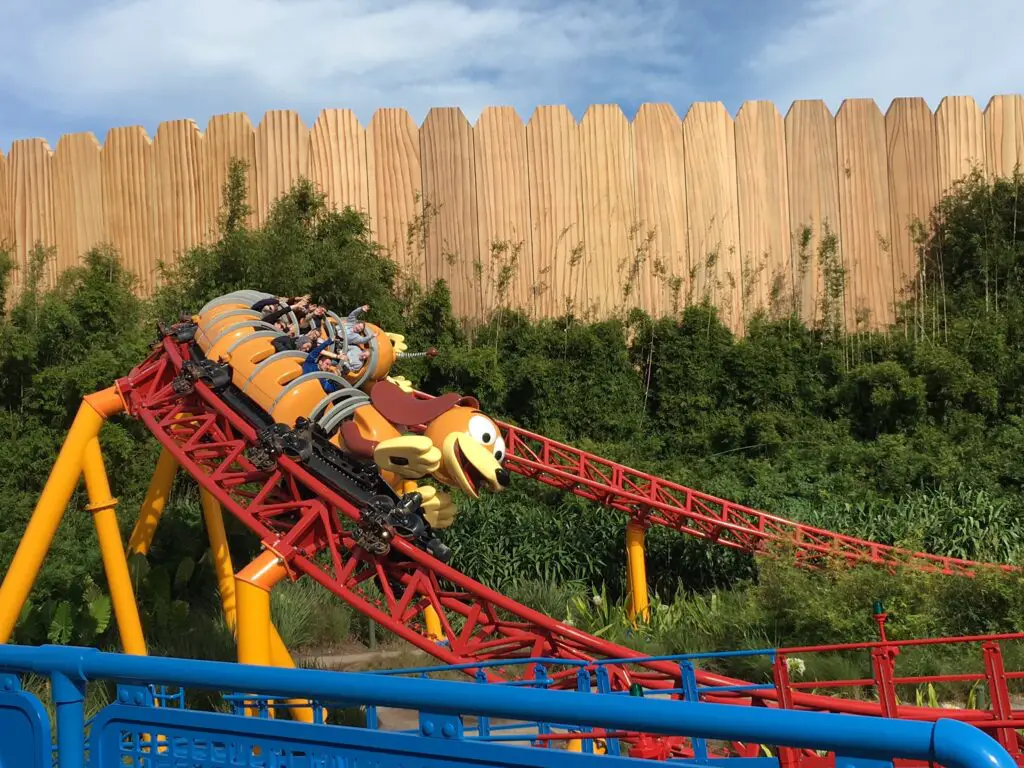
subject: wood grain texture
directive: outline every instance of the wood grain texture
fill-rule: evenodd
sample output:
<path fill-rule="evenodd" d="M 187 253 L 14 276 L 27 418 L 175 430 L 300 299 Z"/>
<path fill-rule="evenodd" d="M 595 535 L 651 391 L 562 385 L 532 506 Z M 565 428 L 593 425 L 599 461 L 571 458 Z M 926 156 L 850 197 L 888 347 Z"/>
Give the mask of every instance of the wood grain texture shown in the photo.
<path fill-rule="evenodd" d="M 911 299 L 918 270 L 918 243 L 929 227 L 930 215 L 938 199 L 938 167 L 934 116 L 923 98 L 902 98 L 894 100 L 885 118 L 887 141 L 891 221 L 891 247 L 897 301 Z"/>
<path fill-rule="evenodd" d="M 646 275 L 646 254 L 643 250 L 643 233 L 637 228 L 631 134 L 630 125 L 618 105 L 594 105 L 587 110 L 579 126 L 584 238 L 586 265 L 584 276 L 584 307 L 596 317 L 607 317 L 617 308 L 637 305 L 638 282 Z"/>
<path fill-rule="evenodd" d="M 89 132 L 62 136 L 53 157 L 54 211 L 58 271 L 77 265 L 87 251 L 105 241 L 101 165 L 101 146 L 93 133 Z"/>
<path fill-rule="evenodd" d="M 112 129 L 107 133 L 101 153 L 101 175 L 105 231 L 122 256 L 124 264 L 139 277 L 141 294 L 149 296 L 155 284 L 160 241 L 156 208 L 156 166 L 152 143 L 144 129 L 139 126 Z"/>
<path fill-rule="evenodd" d="M 9 176 L 9 165 L 7 157 L 0 150 L 0 250 L 14 247 L 13 214 L 11 200 L 11 192 Z"/>
<path fill-rule="evenodd" d="M 739 240 L 743 279 L 744 319 L 749 319 L 758 309 L 770 312 L 772 316 L 787 313 L 792 305 L 786 298 L 793 293 L 794 276 L 790 254 L 790 223 L 785 122 L 772 102 L 754 101 L 744 103 L 737 116 L 735 125 L 737 178 L 743 181 L 737 184 Z"/>
<path fill-rule="evenodd" d="M 400 109 L 380 109 L 375 112 L 369 126 L 367 137 L 368 164 L 373 174 L 369 187 L 371 224 L 374 236 L 404 273 L 422 282 L 426 279 L 426 248 L 422 199 L 422 173 L 421 169 L 419 130 L 407 111 Z"/>
<path fill-rule="evenodd" d="M 479 298 L 482 265 L 477 232 L 478 223 L 475 181 L 474 138 L 472 127 L 459 109 L 447 107 L 430 109 L 420 131 L 424 205 L 437 206 L 436 216 L 430 224 L 426 240 L 426 280 L 446 279 L 451 291 L 453 308 L 456 316 L 475 317 L 484 308 Z"/>
<path fill-rule="evenodd" d="M 689 229 L 690 272 L 693 277 L 692 301 L 699 303 L 706 298 L 719 308 L 722 321 L 736 333 L 742 333 L 742 318 L 741 265 L 739 255 L 739 233 L 737 211 L 737 181 L 736 156 L 733 120 L 721 102 L 694 103 L 682 122 L 686 161 L 686 194 Z"/>
<path fill-rule="evenodd" d="M 578 127 L 567 106 L 548 106 L 536 109 L 526 126 L 531 212 L 532 246 L 536 267 L 537 298 L 540 311 L 547 316 L 558 316 L 569 311 L 578 311 L 582 297 L 584 231 L 581 207 L 581 178 Z"/>
<path fill-rule="evenodd" d="M 893 262 L 889 252 L 891 224 L 888 181 L 885 119 L 874 101 L 867 99 L 845 100 L 836 116 L 836 130 L 842 239 L 840 243 L 841 261 L 820 264 L 826 284 L 830 283 L 829 275 L 840 275 L 838 268 L 845 269 L 844 309 L 847 328 L 866 327 L 880 328 L 893 320 L 894 285 L 893 280 Z"/>
<path fill-rule="evenodd" d="M 366 213 L 370 212 L 369 193 L 369 180 L 371 176 L 368 165 L 366 132 L 352 111 L 347 109 L 326 109 L 321 111 L 310 132 L 309 165 L 310 178 L 326 195 L 328 203 L 339 210 L 349 206 Z"/>
<path fill-rule="evenodd" d="M 476 187 L 479 222 L 479 250 L 484 266 L 485 279 L 482 292 L 484 306 L 513 306 L 524 310 L 532 316 L 537 316 L 534 294 L 536 280 L 535 265 L 532 249 L 526 127 L 512 107 L 487 107 L 482 112 L 473 130 L 475 143 Z"/>
<path fill-rule="evenodd" d="M 231 160 L 239 160 L 246 164 L 247 201 L 250 208 L 247 224 L 254 227 L 258 220 L 255 133 L 248 116 L 244 113 L 231 113 L 214 116 L 210 119 L 201 144 L 202 167 L 201 182 L 201 198 L 203 209 L 201 232 L 203 241 L 212 242 L 219 235 L 219 221 L 224 202 L 224 187 L 227 182 Z"/>
<path fill-rule="evenodd" d="M 202 198 L 201 174 L 203 165 L 202 136 L 193 120 L 178 120 L 160 124 L 153 146 L 157 209 L 155 213 L 160 247 L 158 257 L 173 265 L 185 251 L 203 240 L 204 205 Z"/>
<path fill-rule="evenodd" d="M 10 205 L 12 209 L 16 260 L 20 273 L 17 285 L 24 285 L 29 255 L 38 244 L 47 249 L 55 246 L 55 225 L 53 209 L 53 155 L 47 143 L 41 139 L 15 140 L 10 151 L 8 173 Z M 57 265 L 54 259 L 49 259 L 44 271 L 42 286 L 49 287 L 54 285 L 57 273 Z"/>
<path fill-rule="evenodd" d="M 296 112 L 289 110 L 273 110 L 266 112 L 255 132 L 257 196 L 257 219 L 260 224 L 264 223 L 271 208 L 278 199 L 289 191 L 300 177 L 308 177 L 309 132 Z"/>
<path fill-rule="evenodd" d="M 983 114 L 972 97 L 955 96 L 943 98 L 934 114 L 935 125 L 937 168 L 937 186 L 940 197 L 950 190 L 955 181 L 967 176 L 975 167 L 984 173 L 986 169 L 986 138 Z"/>
<path fill-rule="evenodd" d="M 984 121 L 986 137 L 986 165 L 990 176 L 1009 177 L 1013 175 L 1015 166 L 1019 163 L 1024 167 L 1024 99 L 1024 95 L 995 95 L 989 102 L 984 113 Z"/>
<path fill-rule="evenodd" d="M 797 304 L 804 322 L 815 323 L 821 320 L 822 272 L 819 263 L 819 251 L 835 239 L 843 243 L 841 220 L 835 120 L 823 101 L 817 100 L 796 101 L 785 118 L 790 212 L 790 244 Z"/>
<path fill-rule="evenodd" d="M 897 99 L 884 117 L 872 100 L 850 99 L 834 120 L 822 101 L 794 102 L 784 120 L 769 102 L 746 102 L 734 121 L 721 103 L 694 103 L 683 120 L 666 104 L 644 104 L 630 122 L 617 106 L 593 105 L 578 123 L 565 106 L 539 107 L 526 125 L 511 107 L 485 108 L 474 128 L 457 109 L 433 109 L 420 128 L 403 109 L 379 109 L 365 130 L 349 109 L 323 109 L 309 131 L 292 110 L 269 110 L 255 128 L 243 112 L 215 116 L 202 134 L 189 119 L 162 123 L 153 142 L 138 126 L 111 130 L 101 148 L 89 134 L 64 135 L 53 152 L 40 140 L 19 141 L 6 157 L 0 154 L 0 240 L 14 246 L 18 285 L 33 242 L 56 247 L 56 258 L 46 272 L 46 285 L 94 246 L 108 240 L 140 279 L 141 294 L 153 292 L 160 258 L 172 263 L 186 247 L 215 240 L 230 158 L 246 161 L 251 227 L 265 223 L 273 203 L 302 177 L 310 179 L 336 208 L 351 205 L 370 214 L 371 235 L 398 267 L 400 279 L 447 279 L 458 314 L 482 319 L 497 303 L 497 283 L 509 280 L 507 302 L 538 317 L 606 315 L 635 305 L 658 317 L 707 297 L 729 327 L 741 335 L 752 312 L 767 306 L 775 315 L 796 307 L 806 321 L 820 321 L 827 282 L 840 283 L 844 291 L 835 301 L 847 330 L 881 327 L 895 319 L 895 305 L 917 272 L 917 253 L 909 225 L 916 219 L 926 224 L 935 202 L 974 166 L 982 165 L 990 176 L 1009 176 L 1024 159 L 1024 94 L 992 97 L 982 112 L 971 97 L 946 97 L 932 115 L 922 99 Z M 501 268 L 517 258 L 511 275 Z"/>
<path fill-rule="evenodd" d="M 648 267 L 640 284 L 640 304 L 653 316 L 678 313 L 684 307 L 689 284 L 689 261 L 687 253 L 687 226 L 685 153 L 681 118 L 669 104 L 643 104 L 632 123 L 637 209 L 640 236 L 646 237 L 646 232 L 654 232 L 649 245 Z"/>

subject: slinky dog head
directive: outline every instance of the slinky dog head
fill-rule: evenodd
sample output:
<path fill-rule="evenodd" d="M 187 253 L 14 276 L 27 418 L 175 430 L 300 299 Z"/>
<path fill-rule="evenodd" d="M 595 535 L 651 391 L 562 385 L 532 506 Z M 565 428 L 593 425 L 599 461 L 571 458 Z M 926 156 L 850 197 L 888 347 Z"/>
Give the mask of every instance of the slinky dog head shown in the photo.
<path fill-rule="evenodd" d="M 387 381 L 375 383 L 371 393 L 372 404 L 382 416 L 393 424 L 405 426 L 425 426 L 424 433 L 442 453 L 441 467 L 432 474 L 436 480 L 451 487 L 458 487 L 473 498 L 477 498 L 483 488 L 499 492 L 509 485 L 510 475 L 502 465 L 505 455 L 505 443 L 495 422 L 479 409 L 479 402 L 474 398 L 451 393 L 428 400 L 422 400 Z"/>

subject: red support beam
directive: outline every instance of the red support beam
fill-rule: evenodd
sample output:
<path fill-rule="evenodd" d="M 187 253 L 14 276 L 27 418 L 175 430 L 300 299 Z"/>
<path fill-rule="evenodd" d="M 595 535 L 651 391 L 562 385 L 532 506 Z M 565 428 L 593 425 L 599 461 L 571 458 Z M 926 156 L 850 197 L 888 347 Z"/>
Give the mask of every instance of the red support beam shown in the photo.
<path fill-rule="evenodd" d="M 470 664 L 492 659 L 511 661 L 533 655 L 587 662 L 643 656 L 629 649 L 588 634 L 517 603 L 479 583 L 399 538 L 388 556 L 377 557 L 356 546 L 351 534 L 360 510 L 294 460 L 282 456 L 271 469 L 259 470 L 246 453 L 256 443 L 256 430 L 201 382 L 182 395 L 171 386 L 189 352 L 168 337 L 144 362 L 118 383 L 130 410 L 176 458 L 181 467 L 266 545 L 280 554 L 294 578 L 306 575 L 382 626 L 447 664 Z M 531 434 L 505 426 L 510 469 L 635 515 L 649 515 L 649 520 L 742 549 L 755 549 L 762 541 L 798 535 L 809 553 L 842 550 L 852 559 L 874 559 L 894 550 L 795 524 L 693 491 Z M 778 690 L 704 692 L 702 700 L 743 705 L 758 704 L 859 714 L 879 714 L 878 704 L 800 692 L 790 684 Z M 675 662 L 643 661 L 608 668 L 613 690 L 627 690 L 635 680 L 652 689 L 679 688 L 679 670 Z M 935 719 L 940 716 L 993 721 L 993 713 L 902 707 L 899 715 L 916 719 Z M 449 642 L 442 646 L 424 637 L 424 610 L 428 604 L 436 609 Z M 977 564 L 923 555 L 920 564 L 954 573 L 966 573 Z M 707 687 L 744 685 L 741 681 L 705 671 L 697 671 L 698 684 Z M 575 689 L 573 667 L 548 669 L 554 687 Z M 488 680 L 508 680 L 509 668 L 486 668 Z"/>

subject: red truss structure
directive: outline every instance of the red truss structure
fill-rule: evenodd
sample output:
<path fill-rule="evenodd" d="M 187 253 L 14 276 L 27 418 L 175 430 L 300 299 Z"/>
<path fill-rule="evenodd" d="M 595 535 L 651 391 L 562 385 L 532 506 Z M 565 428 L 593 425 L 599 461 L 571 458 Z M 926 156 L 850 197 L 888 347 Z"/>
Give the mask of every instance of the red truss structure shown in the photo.
<path fill-rule="evenodd" d="M 641 654 L 576 629 L 501 595 L 399 538 L 388 555 L 376 556 L 359 547 L 351 535 L 360 511 L 294 460 L 282 455 L 271 469 L 259 469 L 246 453 L 257 444 L 256 430 L 200 380 L 181 394 L 173 384 L 190 352 L 170 336 L 162 339 L 146 360 L 117 383 L 132 416 L 141 420 L 184 469 L 230 513 L 283 558 L 293 578 L 306 575 L 382 626 L 446 664 L 543 657 L 566 660 L 572 664 L 607 659 L 637 659 Z M 905 555 L 897 550 L 796 524 L 690 490 L 504 424 L 509 469 L 627 513 L 647 524 L 658 524 L 749 552 L 771 539 L 793 539 L 810 556 L 839 553 L 856 560 L 895 564 Z M 768 689 L 701 693 L 707 701 L 880 715 L 880 704 L 787 690 Z M 630 664 L 605 666 L 612 690 L 627 690 L 633 681 L 655 689 L 679 689 L 681 677 L 677 663 L 640 659 Z M 932 720 L 942 716 L 977 722 L 993 718 L 990 712 L 899 706 L 899 717 Z M 969 573 L 981 564 L 914 554 L 912 564 L 948 573 Z M 435 608 L 447 640 L 439 644 L 425 637 L 423 613 L 427 605 Z M 576 689 L 578 666 L 554 667 L 547 673 L 556 688 Z M 733 687 L 747 685 L 742 681 L 699 670 L 696 679 L 701 686 Z M 508 670 L 501 667 L 467 668 L 469 676 L 482 670 L 491 680 L 507 679 Z M 742 754 L 753 754 L 749 746 L 733 745 Z"/>
<path fill-rule="evenodd" d="M 1009 572 L 1018 571 L 1015 566 L 990 564 L 902 549 L 809 526 L 724 500 L 625 466 L 508 424 L 499 423 L 506 440 L 508 470 L 628 514 L 640 524 L 662 526 L 744 552 L 759 552 L 767 542 L 784 542 L 794 547 L 799 561 L 825 557 L 840 557 L 851 563 L 866 563 L 953 575 L 972 576 L 980 569 L 996 568 Z"/>

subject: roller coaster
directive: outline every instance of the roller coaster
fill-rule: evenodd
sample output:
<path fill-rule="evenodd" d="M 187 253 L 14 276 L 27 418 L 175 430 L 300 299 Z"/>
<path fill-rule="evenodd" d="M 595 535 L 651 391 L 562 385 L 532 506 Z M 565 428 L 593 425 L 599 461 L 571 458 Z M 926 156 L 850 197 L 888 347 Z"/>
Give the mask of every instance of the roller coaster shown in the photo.
<path fill-rule="evenodd" d="M 512 473 L 570 492 L 628 516 L 627 544 L 632 615 L 648 613 L 643 533 L 654 524 L 746 552 L 755 552 L 771 541 L 788 542 L 803 562 L 826 556 L 968 577 L 984 569 L 1013 568 L 907 551 L 795 523 L 648 475 L 491 418 L 475 398 L 452 393 L 435 397 L 416 391 L 392 369 L 408 352 L 403 338 L 370 323 L 361 368 L 318 364 L 313 353 L 295 347 L 301 323 L 293 313 L 272 324 L 253 305 L 274 295 L 244 289 L 213 299 L 195 315 L 161 326 L 147 358 L 109 388 L 84 398 L 0 589 L 0 643 L 7 643 L 80 477 L 84 479 L 124 652 L 144 657 L 147 651 L 98 438 L 102 422 L 123 412 L 140 421 L 161 444 L 162 452 L 127 549 L 129 553 L 148 553 L 177 471 L 184 470 L 198 484 L 225 616 L 235 632 L 240 663 L 289 668 L 296 666 L 270 619 L 270 592 L 282 579 L 310 578 L 395 635 L 479 681 L 508 682 L 526 659 L 546 659 L 545 687 L 579 691 L 581 669 L 598 670 L 598 685 L 610 692 L 649 691 L 683 699 L 687 682 L 679 662 L 647 656 L 582 631 L 518 603 L 459 572 L 442 534 L 457 513 L 452 488 L 472 497 L 505 489 Z M 688 698 L 714 703 L 927 720 L 958 718 L 991 733 L 1019 762 L 1023 759 L 1017 729 L 1024 728 L 1024 713 L 1011 707 L 996 637 L 986 644 L 986 668 L 998 689 L 990 710 L 935 708 L 900 704 L 892 692 L 894 647 L 883 644 L 871 652 L 878 679 L 890 681 L 875 702 L 805 692 L 785 679 L 785 664 L 778 664 L 775 686 L 757 686 L 696 668 Z M 262 552 L 237 571 L 227 548 L 223 517 L 225 509 L 260 540 Z M 331 311 L 318 328 L 319 339 L 345 359 L 350 321 Z M 292 716 L 310 723 L 319 718 L 307 701 L 293 700 Z M 730 743 L 721 754 L 755 757 L 761 745 Z M 671 754 L 693 756 L 693 744 L 674 736 Z M 813 754 L 793 752 L 792 762 Z M 627 744 L 644 734 L 626 734 Z"/>

